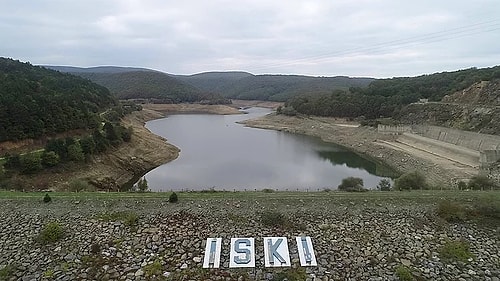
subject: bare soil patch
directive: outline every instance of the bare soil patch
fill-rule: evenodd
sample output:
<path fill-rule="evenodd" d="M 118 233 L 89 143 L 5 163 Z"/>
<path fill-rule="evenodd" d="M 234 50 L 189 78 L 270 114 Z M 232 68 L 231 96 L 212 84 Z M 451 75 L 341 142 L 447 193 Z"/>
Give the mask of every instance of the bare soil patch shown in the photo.
<path fill-rule="evenodd" d="M 146 104 L 142 105 L 144 109 L 152 110 L 167 114 L 184 113 L 198 113 L 219 114 L 223 115 L 234 114 L 242 114 L 237 108 L 227 105 L 212 105 L 192 104 L 188 104 L 184 103 L 182 104 Z"/>

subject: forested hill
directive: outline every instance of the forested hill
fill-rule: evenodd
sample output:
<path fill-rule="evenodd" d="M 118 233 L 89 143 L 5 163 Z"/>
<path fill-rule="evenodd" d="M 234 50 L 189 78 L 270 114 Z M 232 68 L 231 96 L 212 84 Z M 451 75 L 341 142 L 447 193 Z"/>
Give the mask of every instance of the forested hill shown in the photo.
<path fill-rule="evenodd" d="M 474 68 L 450 72 L 439 73 L 414 77 L 406 77 L 374 80 L 368 87 L 352 87 L 347 91 L 338 91 L 325 95 L 300 95 L 289 100 L 288 105 L 299 113 L 324 116 L 345 117 L 364 117 L 371 119 L 382 117 L 391 117 L 398 114 L 402 107 L 425 97 L 431 101 L 439 101 L 447 95 L 463 90 L 480 81 L 488 81 L 500 77 L 500 66 L 488 68 L 478 69 Z"/>
<path fill-rule="evenodd" d="M 109 89 L 111 93 L 120 99 L 129 99 L 144 98 L 153 99 L 158 102 L 169 103 L 192 102 L 225 103 L 230 102 L 220 95 L 211 91 L 203 91 L 192 85 L 184 82 L 178 79 L 173 75 L 149 69 L 141 68 L 106 66 L 86 68 L 63 66 L 45 66 L 62 72 L 67 72 L 90 80 Z"/>
<path fill-rule="evenodd" d="M 81 129 L 94 128 L 99 125 L 98 113 L 115 104 L 116 100 L 107 89 L 80 77 L 55 71 L 10 59 L 0 57 L 0 141 L 17 140 L 28 138 L 35 138 L 75 129 Z"/>
<path fill-rule="evenodd" d="M 330 93 L 335 90 L 346 90 L 351 87 L 365 87 L 375 79 L 369 78 L 353 78 L 341 76 L 333 77 L 319 77 L 292 75 L 254 75 L 244 72 L 208 72 L 189 76 L 176 76 L 178 79 L 191 84 L 203 90 L 219 93 L 228 98 L 255 100 L 285 101 L 294 96 L 305 93 L 312 94 L 321 94 Z"/>

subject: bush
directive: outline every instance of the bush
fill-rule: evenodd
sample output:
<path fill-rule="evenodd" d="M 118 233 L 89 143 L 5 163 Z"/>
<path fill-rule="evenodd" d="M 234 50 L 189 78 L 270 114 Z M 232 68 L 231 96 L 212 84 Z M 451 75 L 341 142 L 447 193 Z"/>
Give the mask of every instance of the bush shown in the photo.
<path fill-rule="evenodd" d="M 176 193 L 174 191 L 169 197 L 169 202 L 172 203 L 177 203 L 178 201 L 178 197 Z"/>
<path fill-rule="evenodd" d="M 409 268 L 403 265 L 401 265 L 397 267 L 396 272 L 397 277 L 402 281 L 410 281 L 415 280 L 411 271 Z"/>
<path fill-rule="evenodd" d="M 59 156 L 56 152 L 52 151 L 45 151 L 42 155 L 41 162 L 42 160 L 42 165 L 46 167 L 53 167 L 58 165 L 60 161 L 60 157 Z"/>
<path fill-rule="evenodd" d="M 264 212 L 260 214 L 260 219 L 262 224 L 269 227 L 286 227 L 290 224 L 288 220 L 282 213 L 275 211 L 264 211 Z"/>
<path fill-rule="evenodd" d="M 437 211 L 437 215 L 442 218 L 449 222 L 463 222 L 467 217 L 467 210 L 465 207 L 458 203 L 447 200 L 445 201 L 441 201 L 438 205 Z"/>
<path fill-rule="evenodd" d="M 280 281 L 284 280 L 293 281 L 302 281 L 307 279 L 306 269 L 299 267 L 297 268 L 293 268 L 287 269 L 281 272 L 277 273 L 273 275 L 272 281 Z"/>
<path fill-rule="evenodd" d="M 137 214 L 135 213 L 129 213 L 125 216 L 124 220 L 124 224 L 127 226 L 132 227 L 137 225 L 139 220 L 139 218 Z"/>
<path fill-rule="evenodd" d="M 267 193 L 272 193 L 276 190 L 268 188 L 264 188 L 262 191 L 262 192 Z"/>
<path fill-rule="evenodd" d="M 450 262 L 457 262 L 455 261 L 467 262 L 469 258 L 473 258 L 474 256 L 470 251 L 469 245 L 466 241 L 462 240 L 456 241 L 448 241 L 438 250 L 442 258 Z"/>
<path fill-rule="evenodd" d="M 51 202 L 51 198 L 47 192 L 43 199 L 43 202 L 46 203 L 47 203 Z"/>
<path fill-rule="evenodd" d="M 472 190 L 489 190 L 498 189 L 499 187 L 494 181 L 486 176 L 482 175 L 478 175 L 473 177 L 472 177 L 468 184 L 468 188 Z"/>
<path fill-rule="evenodd" d="M 391 185 L 391 181 L 388 179 L 382 179 L 377 186 L 377 190 L 378 189 L 381 191 L 390 191 L 392 186 Z"/>
<path fill-rule="evenodd" d="M 154 277 L 161 276 L 163 272 L 163 267 L 159 260 L 155 260 L 152 264 L 149 264 L 143 267 L 144 271 L 146 277 Z"/>
<path fill-rule="evenodd" d="M 424 176 L 418 172 L 414 171 L 415 172 L 409 172 L 404 174 L 395 180 L 394 184 L 394 188 L 398 190 L 409 190 L 428 189 L 428 185 Z"/>
<path fill-rule="evenodd" d="M 10 278 L 14 276 L 15 267 L 14 269 L 14 267 L 10 265 L 6 265 L 6 266 L 2 268 L 0 266 L 0 280 L 10 280 Z"/>
<path fill-rule="evenodd" d="M 91 191 L 95 191 L 95 187 L 83 180 L 77 179 L 73 179 L 75 180 L 70 181 L 69 186 L 69 190 L 73 192 Z"/>
<path fill-rule="evenodd" d="M 339 190 L 346 191 L 362 191 L 364 190 L 363 185 L 363 179 L 355 177 L 347 177 L 349 178 L 344 178 L 341 183 L 338 187 Z"/>
<path fill-rule="evenodd" d="M 297 115 L 297 111 L 292 107 L 291 106 L 287 106 L 283 108 L 282 107 L 281 114 L 283 114 L 287 116 L 295 116 Z"/>
<path fill-rule="evenodd" d="M 25 154 L 20 156 L 21 172 L 24 174 L 32 174 L 37 172 L 42 169 L 42 165 L 41 156 L 37 153 L 27 153 Z"/>
<path fill-rule="evenodd" d="M 64 230 L 62 226 L 55 222 L 51 222 L 46 225 L 42 230 L 39 235 L 39 240 L 42 244 L 46 244 L 55 242 L 61 239 L 64 235 Z"/>

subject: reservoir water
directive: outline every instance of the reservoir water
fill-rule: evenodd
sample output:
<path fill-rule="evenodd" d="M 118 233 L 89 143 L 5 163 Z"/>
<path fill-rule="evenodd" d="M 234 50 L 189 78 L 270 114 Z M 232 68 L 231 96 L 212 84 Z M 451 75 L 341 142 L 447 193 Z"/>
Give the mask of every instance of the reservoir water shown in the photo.
<path fill-rule="evenodd" d="M 166 138 L 168 141 L 181 149 L 179 157 L 175 160 L 156 168 L 145 175 L 149 186 L 154 191 L 185 190 L 206 190 L 212 188 L 216 190 L 258 190 L 266 188 L 281 190 L 311 190 L 336 189 L 342 179 L 350 176 L 363 178 L 366 188 L 374 188 L 389 170 L 385 167 L 338 146 L 324 142 L 317 138 L 277 131 L 244 127 L 236 122 L 265 115 L 272 111 L 262 108 L 251 108 L 246 110 L 247 114 L 235 115 L 181 114 L 147 122 L 146 127 L 154 133 Z"/>

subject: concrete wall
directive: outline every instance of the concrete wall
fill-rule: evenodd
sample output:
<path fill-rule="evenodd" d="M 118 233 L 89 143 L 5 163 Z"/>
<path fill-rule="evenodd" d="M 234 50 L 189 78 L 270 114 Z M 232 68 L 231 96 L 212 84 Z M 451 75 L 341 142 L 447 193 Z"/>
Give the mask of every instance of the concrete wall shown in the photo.
<path fill-rule="evenodd" d="M 377 129 L 379 133 L 388 134 L 392 134 L 396 135 L 411 131 L 411 127 L 410 126 L 396 125 L 398 126 L 383 125 L 379 124 Z"/>
<path fill-rule="evenodd" d="M 412 127 L 413 132 L 426 137 L 457 145 L 460 146 L 479 151 L 488 150 L 500 150 L 500 136 L 490 135 L 471 132 L 448 128 L 443 127 L 433 126 L 416 125 Z"/>

